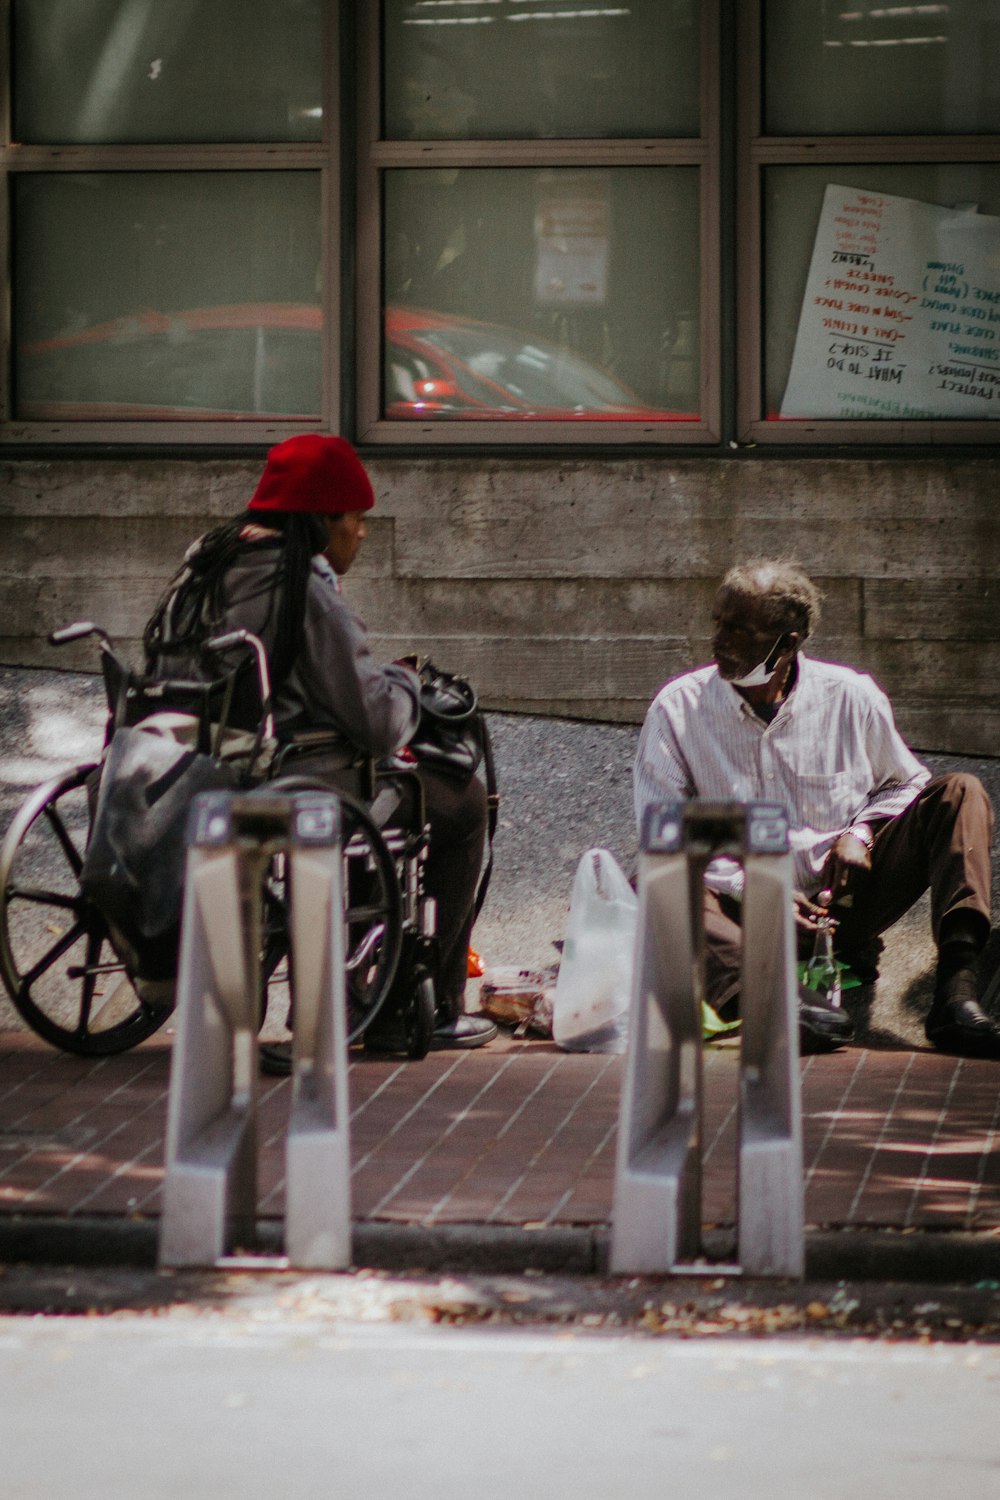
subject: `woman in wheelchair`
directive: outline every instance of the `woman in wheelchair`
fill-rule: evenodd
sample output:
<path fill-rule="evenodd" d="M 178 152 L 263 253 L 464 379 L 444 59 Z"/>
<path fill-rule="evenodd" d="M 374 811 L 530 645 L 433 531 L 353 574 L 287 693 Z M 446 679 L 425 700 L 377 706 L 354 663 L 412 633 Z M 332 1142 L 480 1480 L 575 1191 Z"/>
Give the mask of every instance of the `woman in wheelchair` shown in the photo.
<path fill-rule="evenodd" d="M 231 631 L 249 630 L 263 642 L 267 656 L 281 772 L 307 777 L 368 803 L 374 794 L 373 767 L 402 754 L 418 726 L 420 685 L 415 669 L 402 662 L 379 665 L 372 659 L 364 625 L 345 600 L 341 584 L 366 536 L 365 514 L 375 504 L 371 483 L 354 449 L 344 439 L 310 434 L 291 438 L 273 447 L 247 510 L 195 541 L 146 627 L 147 670 L 154 676 L 204 675 L 200 652 L 206 640 Z M 437 910 L 435 1013 L 431 1047 L 477 1048 L 498 1034 L 491 1020 L 464 1013 L 467 957 L 487 824 L 486 792 L 476 775 L 459 781 L 417 761 L 411 773 L 393 781 L 396 798 L 389 825 L 407 826 L 422 813 L 430 834 L 423 879 Z M 240 675 L 229 723 L 251 729 L 260 722 L 262 709 L 258 679 L 249 662 Z M 366 1046 L 394 1048 L 392 994 L 365 1034 Z"/>

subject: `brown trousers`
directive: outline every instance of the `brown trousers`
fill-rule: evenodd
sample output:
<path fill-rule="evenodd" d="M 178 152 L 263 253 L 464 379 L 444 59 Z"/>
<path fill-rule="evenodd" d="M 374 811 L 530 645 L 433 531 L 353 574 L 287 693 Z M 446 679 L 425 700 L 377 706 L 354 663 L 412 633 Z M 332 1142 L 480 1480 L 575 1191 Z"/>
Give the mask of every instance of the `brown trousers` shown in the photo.
<path fill-rule="evenodd" d="M 902 814 L 877 826 L 871 871 L 857 871 L 850 884 L 851 905 L 834 909 L 839 923 L 834 944 L 839 956 L 850 964 L 852 956 L 869 952 L 874 941 L 910 909 L 923 893 L 930 889 L 932 933 L 937 944 L 947 919 L 960 914 L 985 944 L 991 923 L 991 845 L 994 811 L 979 779 L 966 773 L 954 773 L 933 779 Z M 705 890 L 706 998 L 717 1010 L 733 1000 L 739 990 L 742 953 L 741 904 Z M 810 934 L 799 933 L 799 942 L 809 951 Z"/>

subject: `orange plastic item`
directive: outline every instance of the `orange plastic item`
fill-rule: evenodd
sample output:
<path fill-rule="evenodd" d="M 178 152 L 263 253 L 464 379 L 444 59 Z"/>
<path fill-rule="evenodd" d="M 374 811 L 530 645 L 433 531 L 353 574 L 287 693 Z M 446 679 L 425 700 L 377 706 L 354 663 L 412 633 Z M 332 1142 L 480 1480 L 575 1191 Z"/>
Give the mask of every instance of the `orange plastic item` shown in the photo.
<path fill-rule="evenodd" d="M 481 956 L 471 946 L 468 951 L 467 970 L 467 976 L 471 978 L 481 978 L 486 970 Z"/>

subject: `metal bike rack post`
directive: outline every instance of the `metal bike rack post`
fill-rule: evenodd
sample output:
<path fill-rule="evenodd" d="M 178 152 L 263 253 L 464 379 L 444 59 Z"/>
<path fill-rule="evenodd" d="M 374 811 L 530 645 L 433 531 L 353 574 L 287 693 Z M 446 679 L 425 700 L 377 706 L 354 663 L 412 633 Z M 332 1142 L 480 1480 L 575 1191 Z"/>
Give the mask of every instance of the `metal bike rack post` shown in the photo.
<path fill-rule="evenodd" d="M 310 798 L 298 794 L 288 857 L 291 941 L 290 966 L 295 1009 L 293 1040 L 293 1097 L 286 1141 L 286 1189 L 285 1250 L 292 1265 L 339 1270 L 351 1262 L 349 1115 L 342 875 L 339 804 L 334 797 Z"/>
<path fill-rule="evenodd" d="M 350 1196 L 342 884 L 339 804 L 332 794 L 312 793 L 278 796 L 263 790 L 246 794 L 214 793 L 197 797 L 191 813 L 177 996 L 177 1028 L 169 1090 L 166 1163 L 159 1254 L 163 1266 L 215 1264 L 232 1245 L 251 1246 L 256 1225 L 258 1060 L 256 1036 L 262 1002 L 261 897 L 264 872 L 278 853 L 286 858 L 290 942 L 289 971 L 295 1013 L 292 1104 L 286 1144 L 286 1254 L 296 1266 L 338 1269 L 350 1263 Z"/>
<path fill-rule="evenodd" d="M 695 801 L 647 808 L 641 839 L 638 918 L 627 1064 L 619 1126 L 611 1249 L 611 1271 L 635 1273 L 689 1270 L 701 1252 L 702 1150 L 702 1001 L 704 994 L 703 874 L 711 859 L 726 854 L 742 862 L 746 877 L 743 911 L 742 1025 L 739 1082 L 738 1267 L 749 1274 L 801 1276 L 804 1265 L 802 1153 L 792 869 L 785 809 L 771 804 L 718 804 Z"/>

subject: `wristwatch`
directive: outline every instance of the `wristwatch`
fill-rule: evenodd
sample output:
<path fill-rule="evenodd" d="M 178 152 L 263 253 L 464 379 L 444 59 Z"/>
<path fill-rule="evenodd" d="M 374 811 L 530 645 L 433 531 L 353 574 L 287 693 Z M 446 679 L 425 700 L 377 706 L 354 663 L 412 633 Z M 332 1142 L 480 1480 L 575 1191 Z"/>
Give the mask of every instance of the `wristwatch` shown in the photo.
<path fill-rule="evenodd" d="M 853 837 L 865 846 L 870 855 L 874 847 L 875 837 L 870 825 L 866 823 L 859 823 L 847 828 L 846 833 Z"/>

